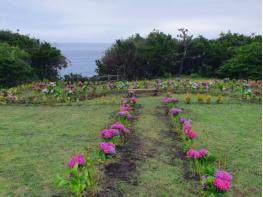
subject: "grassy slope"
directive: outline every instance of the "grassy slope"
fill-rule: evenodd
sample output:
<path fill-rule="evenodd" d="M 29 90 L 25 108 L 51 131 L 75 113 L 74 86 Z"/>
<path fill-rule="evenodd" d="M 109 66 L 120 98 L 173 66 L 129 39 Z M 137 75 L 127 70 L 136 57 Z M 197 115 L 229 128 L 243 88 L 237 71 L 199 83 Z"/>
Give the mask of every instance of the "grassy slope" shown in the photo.
<path fill-rule="evenodd" d="M 105 105 L 99 100 L 87 103 L 83 106 L 69 106 L 59 107 L 37 106 L 25 107 L 27 106 L 0 106 L 0 191 L 0 196 L 50 196 L 56 193 L 56 189 L 54 185 L 54 178 L 57 173 L 61 174 L 65 173 L 66 165 L 71 155 L 78 153 L 88 146 L 95 147 L 100 138 L 99 133 L 108 122 L 112 112 L 118 109 L 118 105 Z"/>

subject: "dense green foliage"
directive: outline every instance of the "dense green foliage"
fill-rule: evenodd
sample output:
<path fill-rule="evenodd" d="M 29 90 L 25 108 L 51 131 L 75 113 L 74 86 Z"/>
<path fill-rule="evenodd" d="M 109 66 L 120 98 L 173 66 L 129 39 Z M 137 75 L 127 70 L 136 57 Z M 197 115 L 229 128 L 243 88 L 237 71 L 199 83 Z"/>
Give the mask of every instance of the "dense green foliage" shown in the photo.
<path fill-rule="evenodd" d="M 5 43 L 0 43 L 0 83 L 4 86 L 8 86 L 13 85 L 13 86 L 27 79 L 31 76 L 32 69 L 28 63 L 30 59 L 28 53 L 21 49 L 17 47 L 12 47 L 9 45 Z"/>
<path fill-rule="evenodd" d="M 257 36 L 253 35 L 249 36 L 229 32 L 220 34 L 219 38 L 215 39 L 207 39 L 202 36 L 194 38 L 188 35 L 188 31 L 180 28 L 178 38 L 174 38 L 170 35 L 155 30 L 149 34 L 145 39 L 138 34 L 123 40 L 117 40 L 105 53 L 101 59 L 96 61 L 97 67 L 97 72 L 99 75 L 108 74 L 116 74 L 121 75 L 126 79 L 135 79 L 161 77 L 167 76 L 167 72 L 175 75 L 196 73 L 202 76 L 209 77 L 221 77 L 244 78 L 261 79 L 261 36 Z M 240 73 L 238 69 L 242 69 Z"/>
<path fill-rule="evenodd" d="M 229 76 L 237 78 L 243 78 L 247 76 L 251 76 L 249 77 L 255 79 L 260 79 L 261 77 L 261 66 L 262 56 L 261 52 L 262 50 L 262 46 L 260 42 L 251 42 L 253 43 L 247 45 L 241 46 L 235 49 L 233 57 L 228 60 L 219 68 L 219 72 L 223 74 L 228 73 Z"/>
<path fill-rule="evenodd" d="M 0 86 L 12 86 L 28 81 L 30 76 L 30 80 L 45 79 L 52 80 L 56 80 L 58 77 L 58 70 L 63 67 L 67 66 L 67 62 L 64 56 L 62 56 L 60 50 L 53 47 L 48 43 L 44 42 L 40 42 L 38 39 L 32 38 L 26 35 L 22 35 L 17 33 L 13 33 L 9 31 L 0 31 Z"/>

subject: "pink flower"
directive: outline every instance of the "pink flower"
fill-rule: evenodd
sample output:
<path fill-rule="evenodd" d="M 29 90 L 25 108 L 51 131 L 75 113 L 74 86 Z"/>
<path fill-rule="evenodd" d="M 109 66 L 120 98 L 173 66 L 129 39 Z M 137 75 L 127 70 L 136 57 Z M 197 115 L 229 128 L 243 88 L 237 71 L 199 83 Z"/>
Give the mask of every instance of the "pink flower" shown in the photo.
<path fill-rule="evenodd" d="M 111 125 L 111 129 L 120 129 L 122 130 L 126 127 L 124 125 L 119 122 L 115 122 L 115 123 Z"/>
<path fill-rule="evenodd" d="M 135 96 L 132 96 L 131 99 L 130 99 L 133 104 L 136 104 L 138 100 Z"/>
<path fill-rule="evenodd" d="M 218 170 L 216 173 L 216 178 L 220 178 L 220 179 L 228 181 L 232 181 L 232 175 L 228 172 L 222 170 Z"/>
<path fill-rule="evenodd" d="M 169 97 L 165 97 L 163 101 L 165 102 L 163 103 L 177 103 L 180 101 L 178 99 Z"/>
<path fill-rule="evenodd" d="M 102 130 L 101 133 L 102 138 L 109 139 L 110 139 L 118 135 L 119 135 L 119 131 L 115 129 L 111 129 L 107 130 Z"/>
<path fill-rule="evenodd" d="M 215 186 L 222 191 L 226 191 L 230 189 L 231 187 L 231 182 L 223 180 L 219 178 L 215 178 L 214 183 Z"/>
<path fill-rule="evenodd" d="M 198 134 L 194 131 L 191 130 L 186 133 L 186 134 L 189 138 L 194 139 L 196 139 L 198 136 Z"/>
<path fill-rule="evenodd" d="M 174 116 L 175 115 L 179 113 L 183 112 L 183 110 L 178 108 L 171 108 L 170 110 L 170 114 L 171 112 Z"/>
<path fill-rule="evenodd" d="M 124 125 L 119 122 L 115 122 L 112 126 L 111 124 L 111 128 L 114 129 L 119 129 L 123 131 L 123 132 L 127 134 L 128 133 L 130 133 L 130 130 L 126 128 L 125 127 Z"/>
<path fill-rule="evenodd" d="M 120 111 L 129 111 L 129 107 L 127 106 L 122 106 L 120 109 Z"/>
<path fill-rule="evenodd" d="M 186 120 L 185 119 L 183 128 L 186 134 L 187 132 L 188 134 L 189 129 L 190 131 L 192 127 L 191 122 L 190 120 Z"/>
<path fill-rule="evenodd" d="M 208 150 L 206 149 L 203 149 L 199 150 L 199 153 L 201 157 L 205 157 L 208 153 Z"/>
<path fill-rule="evenodd" d="M 83 166 L 87 163 L 86 162 L 85 158 L 83 154 L 80 154 L 75 156 L 69 161 L 68 165 L 71 169 L 72 168 L 76 165 L 78 164 L 79 165 Z"/>
<path fill-rule="evenodd" d="M 188 157 L 196 159 L 198 159 L 202 158 L 206 156 L 208 152 L 206 149 L 202 149 L 198 151 L 199 150 L 189 149 L 186 154 L 187 156 Z"/>
<path fill-rule="evenodd" d="M 116 149 L 114 148 L 116 148 L 115 144 L 114 144 L 111 142 L 100 142 L 99 145 L 100 149 L 106 154 L 107 154 L 111 155 L 116 154 Z"/>
<path fill-rule="evenodd" d="M 216 173 L 214 183 L 215 186 L 222 191 L 226 191 L 230 189 L 232 181 L 232 175 L 228 172 L 222 170 L 218 170 Z"/>

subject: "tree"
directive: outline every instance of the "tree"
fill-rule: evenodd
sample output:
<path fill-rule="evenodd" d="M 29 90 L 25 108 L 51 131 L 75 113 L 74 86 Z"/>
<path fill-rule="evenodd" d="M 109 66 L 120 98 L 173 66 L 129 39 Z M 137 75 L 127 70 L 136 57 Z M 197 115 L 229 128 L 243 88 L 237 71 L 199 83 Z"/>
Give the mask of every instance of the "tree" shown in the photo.
<path fill-rule="evenodd" d="M 12 47 L 6 43 L 0 43 L 0 87 L 6 87 L 15 86 L 28 80 L 32 77 L 32 69 L 29 62 L 30 62 L 30 57 L 28 53 L 21 49 L 17 47 Z"/>
<path fill-rule="evenodd" d="M 0 43 L 6 43 L 10 46 L 17 47 L 28 53 L 29 57 L 29 63 L 33 69 L 33 74 L 36 79 L 40 79 L 57 80 L 58 78 L 58 70 L 59 70 L 67 66 L 67 62 L 65 57 L 61 54 L 60 50 L 57 49 L 46 42 L 41 42 L 38 39 L 32 38 L 27 35 L 23 35 L 9 31 L 2 30 L 0 33 Z"/>
<path fill-rule="evenodd" d="M 60 50 L 56 49 L 56 48 L 51 46 L 50 44 L 45 42 L 40 45 L 39 49 L 33 52 L 31 57 L 32 65 L 34 72 L 38 77 L 40 80 L 47 79 L 53 81 L 57 80 L 58 78 L 58 70 L 59 70 L 66 67 L 67 65 L 66 59 L 63 55 L 62 57 Z"/>
<path fill-rule="evenodd" d="M 253 42 L 240 47 L 236 48 L 234 52 L 234 56 L 228 60 L 221 66 L 220 67 L 218 71 L 222 76 L 227 76 L 233 78 L 244 78 L 257 79 L 261 79 L 262 73 L 261 69 L 262 61 L 262 46 L 261 41 L 259 42 Z"/>
<path fill-rule="evenodd" d="M 181 28 L 177 30 L 181 33 L 176 36 L 182 40 L 180 41 L 183 47 L 183 50 L 181 60 L 180 67 L 178 75 L 180 76 L 183 72 L 184 66 L 184 62 L 187 56 L 187 50 L 193 36 L 191 35 L 190 37 L 188 34 L 188 29 Z"/>

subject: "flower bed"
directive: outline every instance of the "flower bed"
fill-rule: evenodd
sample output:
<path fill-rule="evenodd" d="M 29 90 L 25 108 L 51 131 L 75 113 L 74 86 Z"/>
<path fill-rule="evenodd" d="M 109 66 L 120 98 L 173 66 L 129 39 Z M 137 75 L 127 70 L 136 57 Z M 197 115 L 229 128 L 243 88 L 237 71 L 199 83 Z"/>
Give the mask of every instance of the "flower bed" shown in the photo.
<path fill-rule="evenodd" d="M 212 79 L 207 80 L 203 79 L 199 80 L 189 79 L 175 79 L 173 80 L 154 80 L 134 81 L 98 82 L 94 81 L 74 82 L 76 83 L 62 81 L 54 82 L 36 82 L 7 89 L 0 89 L 0 104 L 12 103 L 29 104 L 45 104 L 64 103 L 69 104 L 71 103 L 115 93 L 126 92 L 131 89 L 158 89 L 158 92 L 165 92 L 188 93 L 185 98 L 185 102 L 190 103 L 192 94 L 196 94 L 199 103 L 208 103 L 212 102 L 211 95 L 218 96 L 215 102 L 220 102 L 222 97 L 226 95 L 243 100 L 251 102 L 261 102 L 262 86 L 261 81 L 243 80 L 232 80 L 226 79 L 222 80 Z"/>
<path fill-rule="evenodd" d="M 128 139 L 128 136 L 131 131 L 128 129 L 131 125 L 132 113 L 136 108 L 138 100 L 135 96 L 128 98 L 124 98 L 121 106 L 120 107 L 120 111 L 116 114 L 115 118 L 115 122 L 108 128 L 102 130 L 100 134 L 101 134 L 102 141 L 98 143 L 98 149 L 99 160 L 95 161 L 91 158 L 81 153 L 72 157 L 68 164 L 69 170 L 69 174 L 68 178 L 63 178 L 57 175 L 57 184 L 59 187 L 63 187 L 69 190 L 73 193 L 78 197 L 84 196 L 88 194 L 95 195 L 97 191 L 96 189 L 97 187 L 96 171 L 95 171 L 97 163 L 102 163 L 107 160 L 113 158 L 118 152 L 117 148 L 120 148 L 124 146 Z"/>
<path fill-rule="evenodd" d="M 200 177 L 201 187 L 201 193 L 207 196 L 219 196 L 223 195 L 231 188 L 232 180 L 232 175 L 228 172 L 221 169 L 217 169 L 215 164 L 216 158 L 210 151 L 204 148 L 197 150 L 193 149 L 193 144 L 196 138 L 198 138 L 198 133 L 194 131 L 192 125 L 192 121 L 187 119 L 183 117 L 185 110 L 178 107 L 179 100 L 169 97 L 164 97 L 164 103 L 166 107 L 166 112 L 168 112 L 169 117 L 173 124 L 172 124 L 176 129 L 180 137 L 180 140 L 182 140 L 183 144 L 182 148 L 185 153 L 187 157 L 194 167 L 195 173 Z M 177 101 L 172 104 L 166 101 Z"/>

